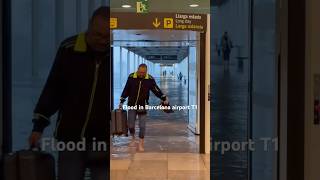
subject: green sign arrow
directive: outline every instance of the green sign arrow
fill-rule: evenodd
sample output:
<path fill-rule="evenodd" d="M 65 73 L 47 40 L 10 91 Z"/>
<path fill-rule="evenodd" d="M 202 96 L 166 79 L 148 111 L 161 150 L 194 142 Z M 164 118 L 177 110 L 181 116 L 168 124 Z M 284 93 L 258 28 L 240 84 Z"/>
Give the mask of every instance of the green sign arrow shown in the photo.
<path fill-rule="evenodd" d="M 148 13 L 149 8 L 148 1 L 149 0 L 139 0 L 141 1 L 137 1 L 137 13 Z"/>

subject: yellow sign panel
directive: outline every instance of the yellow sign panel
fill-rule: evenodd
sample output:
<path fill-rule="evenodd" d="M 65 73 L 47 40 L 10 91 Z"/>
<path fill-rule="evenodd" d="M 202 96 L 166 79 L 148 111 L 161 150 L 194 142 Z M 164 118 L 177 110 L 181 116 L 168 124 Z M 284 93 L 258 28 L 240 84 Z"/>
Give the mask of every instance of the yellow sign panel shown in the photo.
<path fill-rule="evenodd" d="M 111 20 L 110 18 L 111 30 L 118 29 L 154 29 L 177 30 L 183 30 L 196 31 L 205 32 L 207 29 L 207 14 L 198 14 L 176 13 L 158 13 L 140 14 L 133 12 L 113 12 L 110 14 Z M 144 0 L 136 0 L 139 1 L 146 1 Z"/>
<path fill-rule="evenodd" d="M 115 18 L 110 18 L 110 28 L 113 29 L 118 27 L 118 21 L 117 20 L 119 19 Z"/>
<path fill-rule="evenodd" d="M 171 29 L 175 26 L 173 26 L 174 24 L 173 18 L 164 18 L 164 28 Z"/>

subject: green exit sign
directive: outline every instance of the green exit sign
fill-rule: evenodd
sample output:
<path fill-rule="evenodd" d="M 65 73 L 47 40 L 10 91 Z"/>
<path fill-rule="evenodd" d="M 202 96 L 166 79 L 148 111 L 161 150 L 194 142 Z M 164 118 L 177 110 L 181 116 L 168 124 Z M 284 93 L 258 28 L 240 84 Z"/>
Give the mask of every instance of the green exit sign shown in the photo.
<path fill-rule="evenodd" d="M 149 7 L 148 0 L 139 0 L 141 1 L 137 1 L 137 13 L 148 13 Z"/>

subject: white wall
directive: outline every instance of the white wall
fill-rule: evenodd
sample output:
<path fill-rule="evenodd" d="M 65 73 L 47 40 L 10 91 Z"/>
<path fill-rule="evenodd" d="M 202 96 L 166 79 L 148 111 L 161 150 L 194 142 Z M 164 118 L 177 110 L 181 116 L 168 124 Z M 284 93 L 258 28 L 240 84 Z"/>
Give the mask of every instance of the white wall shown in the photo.
<path fill-rule="evenodd" d="M 205 68 L 206 75 L 205 82 L 206 86 L 205 95 L 205 102 L 206 100 L 205 107 L 205 152 L 206 154 L 210 153 L 211 147 L 211 132 L 210 134 L 211 126 L 211 118 L 210 116 L 211 112 L 211 108 L 210 106 L 211 104 L 209 100 L 210 86 L 211 78 L 210 80 L 211 71 L 210 73 L 211 67 L 210 68 L 211 56 L 211 50 L 210 52 L 211 46 L 211 28 L 210 30 L 211 24 L 211 17 L 212 16 L 208 15 L 207 22 L 207 26 L 208 28 L 206 34 L 206 53 L 205 57 L 206 61 L 206 70 Z"/>
<path fill-rule="evenodd" d="M 320 176 L 319 174 L 320 160 L 320 143 L 319 139 L 320 135 L 320 125 L 313 125 L 314 114 L 313 116 L 314 93 L 313 88 L 314 90 L 314 74 L 320 74 L 320 33 L 320 26 L 319 19 L 320 13 L 319 9 L 320 5 L 320 0 L 307 0 L 306 3 L 306 78 L 306 88 L 305 95 L 306 99 L 305 112 L 306 113 L 305 118 L 305 180 L 319 180 Z"/>

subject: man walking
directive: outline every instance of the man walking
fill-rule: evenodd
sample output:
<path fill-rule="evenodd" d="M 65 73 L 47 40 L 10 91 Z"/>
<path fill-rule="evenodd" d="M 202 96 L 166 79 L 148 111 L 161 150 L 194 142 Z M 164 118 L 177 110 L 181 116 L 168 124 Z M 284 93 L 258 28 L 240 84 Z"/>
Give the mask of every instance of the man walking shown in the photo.
<path fill-rule="evenodd" d="M 138 68 L 137 72 L 130 74 L 127 81 L 121 96 L 120 101 L 119 108 L 122 109 L 124 102 L 128 96 L 128 106 L 134 106 L 138 107 L 137 110 L 128 110 L 128 125 L 130 133 L 132 137 L 131 141 L 130 146 L 135 146 L 135 122 L 137 115 L 139 120 L 139 138 L 140 138 L 139 142 L 138 151 L 144 151 L 144 139 L 146 127 L 146 115 L 147 113 L 145 109 L 139 109 L 140 106 L 145 107 L 146 104 L 148 104 L 149 94 L 150 90 L 159 98 L 163 101 L 164 104 L 169 104 L 168 99 L 162 92 L 157 85 L 153 77 L 147 73 L 147 64 L 140 64 Z"/>
<path fill-rule="evenodd" d="M 55 131 L 55 137 L 58 142 L 62 142 L 66 144 L 74 143 L 85 142 L 86 146 L 85 150 L 64 150 L 58 152 L 58 180 L 83 180 L 86 168 L 90 169 L 91 180 L 108 180 L 109 158 L 109 148 L 110 94 L 110 87 L 107 73 L 110 72 L 109 57 L 109 17 L 109 7 L 101 7 L 95 11 L 90 21 L 87 32 L 71 37 L 62 42 L 57 53 L 55 60 L 46 83 L 34 111 L 33 128 L 29 141 L 31 147 L 37 146 L 44 130 L 50 123 L 50 117 L 58 111 L 58 118 Z M 105 147 L 94 151 L 93 142 L 101 142 L 105 143 Z"/>

